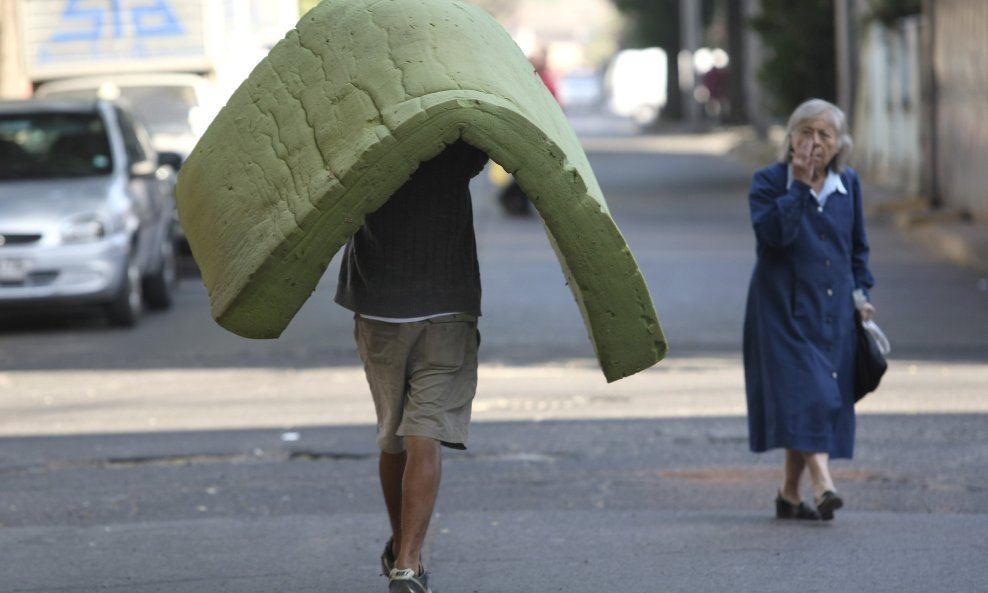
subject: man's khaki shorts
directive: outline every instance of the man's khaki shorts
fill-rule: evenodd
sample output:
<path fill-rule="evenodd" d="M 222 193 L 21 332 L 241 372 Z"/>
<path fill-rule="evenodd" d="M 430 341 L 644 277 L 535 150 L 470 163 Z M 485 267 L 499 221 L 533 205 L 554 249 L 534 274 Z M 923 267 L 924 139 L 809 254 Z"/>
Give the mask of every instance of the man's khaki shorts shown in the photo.
<path fill-rule="evenodd" d="M 403 436 L 430 437 L 449 447 L 465 449 L 473 399 L 476 392 L 479 336 L 476 317 L 463 314 L 452 314 L 417 322 L 391 323 L 355 316 L 355 337 L 375 406 L 378 422 L 378 445 L 383 452 L 396 454 L 404 451 Z"/>

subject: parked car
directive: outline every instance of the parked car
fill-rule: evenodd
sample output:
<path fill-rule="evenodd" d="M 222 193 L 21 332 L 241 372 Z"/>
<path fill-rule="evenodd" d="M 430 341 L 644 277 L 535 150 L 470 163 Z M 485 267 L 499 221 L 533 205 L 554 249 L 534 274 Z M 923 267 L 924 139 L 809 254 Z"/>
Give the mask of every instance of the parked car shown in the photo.
<path fill-rule="evenodd" d="M 176 153 L 156 153 L 142 124 L 124 106 L 107 101 L 26 101 L 0 102 L 0 309 L 36 307 L 95 305 L 103 308 L 111 324 L 129 326 L 137 322 L 144 307 L 163 309 L 171 306 L 176 281 L 174 171 L 181 159 Z"/>
<path fill-rule="evenodd" d="M 201 75 L 184 72 L 149 72 L 145 73 L 125 73 L 55 79 L 42 83 L 34 92 L 34 97 L 40 99 L 103 99 L 125 103 L 146 126 L 155 150 L 176 153 L 180 156 L 179 165 L 185 160 L 221 107 L 216 85 Z M 177 246 L 182 253 L 192 253 L 180 224 L 177 228 Z"/>

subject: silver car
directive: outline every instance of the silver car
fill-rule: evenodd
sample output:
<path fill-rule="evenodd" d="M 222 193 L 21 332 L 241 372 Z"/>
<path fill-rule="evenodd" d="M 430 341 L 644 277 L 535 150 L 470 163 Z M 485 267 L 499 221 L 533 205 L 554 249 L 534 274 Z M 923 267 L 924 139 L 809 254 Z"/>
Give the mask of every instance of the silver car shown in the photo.
<path fill-rule="evenodd" d="M 106 101 L 55 102 L 32 100 L 0 102 L 0 310 L 40 306 L 100 306 L 113 325 L 130 326 L 137 322 L 144 307 L 170 308 L 176 282 L 174 172 L 180 160 L 177 154 L 156 154 L 141 123 L 123 106 Z"/>
<path fill-rule="evenodd" d="M 216 85 L 203 76 L 189 73 L 156 72 L 152 73 L 106 73 L 101 75 L 65 78 L 43 82 L 34 91 L 34 98 L 66 100 L 86 100 L 105 99 L 125 103 L 145 125 L 155 150 L 179 154 L 182 160 L 187 157 L 206 128 L 215 116 L 221 106 Z M 176 230 L 178 237 L 177 245 L 182 253 L 189 254 L 190 250 L 180 225 Z"/>

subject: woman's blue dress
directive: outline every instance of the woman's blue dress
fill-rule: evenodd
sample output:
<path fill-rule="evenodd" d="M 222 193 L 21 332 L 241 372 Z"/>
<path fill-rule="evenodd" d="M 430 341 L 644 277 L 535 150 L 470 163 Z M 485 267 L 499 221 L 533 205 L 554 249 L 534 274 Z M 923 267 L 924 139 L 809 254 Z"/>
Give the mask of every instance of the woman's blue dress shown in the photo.
<path fill-rule="evenodd" d="M 853 454 L 855 424 L 853 387 L 854 383 L 855 332 L 853 291 L 860 288 L 866 293 L 875 283 L 868 267 L 869 248 L 864 221 L 860 179 L 855 171 L 846 167 L 839 177 L 847 193 L 832 192 L 821 209 L 809 186 L 794 180 L 787 190 L 788 165 L 778 163 L 754 173 L 749 196 L 750 210 L 757 243 L 757 260 L 750 283 L 745 317 L 743 348 L 751 451 L 759 452 L 781 447 L 804 452 L 828 452 L 832 458 L 850 458 Z"/>

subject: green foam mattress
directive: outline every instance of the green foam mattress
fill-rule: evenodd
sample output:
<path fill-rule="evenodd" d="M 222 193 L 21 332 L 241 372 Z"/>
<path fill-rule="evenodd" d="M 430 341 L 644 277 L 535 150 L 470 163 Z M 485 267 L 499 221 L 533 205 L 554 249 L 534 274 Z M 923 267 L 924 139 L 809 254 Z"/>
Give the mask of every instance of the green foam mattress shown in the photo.
<path fill-rule="evenodd" d="M 609 382 L 635 373 L 662 360 L 668 348 L 647 286 L 632 253 L 610 215 L 589 161 L 565 115 L 508 33 L 483 10 L 457 0 L 326 0 L 304 16 L 255 68 L 213 121 L 181 169 L 177 189 L 179 216 L 209 295 L 213 316 L 227 330 L 248 338 L 278 338 L 315 288 L 330 262 L 367 215 L 385 203 L 419 165 L 459 138 L 482 150 L 514 176 L 540 216 L 578 306 L 603 373 Z"/>

